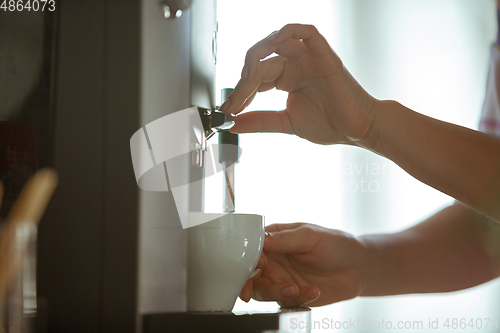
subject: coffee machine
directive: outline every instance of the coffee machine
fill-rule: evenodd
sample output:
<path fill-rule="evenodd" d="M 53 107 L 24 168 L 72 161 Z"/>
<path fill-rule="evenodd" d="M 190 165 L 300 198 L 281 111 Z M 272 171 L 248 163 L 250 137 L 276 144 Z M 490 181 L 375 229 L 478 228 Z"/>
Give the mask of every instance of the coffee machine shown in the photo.
<path fill-rule="evenodd" d="M 47 330 L 51 332 L 209 332 L 233 332 L 284 331 L 284 323 L 293 317 L 303 321 L 310 320 L 309 309 L 285 310 L 273 313 L 232 313 L 204 314 L 187 312 L 187 230 L 183 227 L 179 216 L 191 212 L 203 212 L 204 190 L 202 181 L 206 171 L 204 156 L 211 141 L 207 134 L 216 126 L 204 126 L 203 117 L 216 114 L 215 72 L 217 59 L 217 25 L 215 0 L 135 0 L 129 1 L 107 0 L 59 1 L 46 30 L 46 60 L 50 65 L 49 96 L 52 143 L 50 151 L 51 164 L 59 171 L 60 185 L 40 227 L 38 244 L 38 295 L 40 311 L 43 307 Z M 131 159 L 130 138 L 138 129 L 160 118 L 190 107 L 198 107 L 201 120 L 193 131 L 204 134 L 200 137 L 189 135 L 175 143 L 184 147 L 187 153 L 181 157 L 175 177 L 189 183 L 188 199 L 183 205 L 174 199 L 174 191 L 145 191 L 137 186 Z"/>

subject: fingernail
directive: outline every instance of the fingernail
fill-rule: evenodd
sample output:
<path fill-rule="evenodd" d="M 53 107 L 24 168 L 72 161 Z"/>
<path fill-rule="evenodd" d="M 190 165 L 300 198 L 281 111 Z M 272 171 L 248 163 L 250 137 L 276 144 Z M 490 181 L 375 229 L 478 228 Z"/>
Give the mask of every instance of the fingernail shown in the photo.
<path fill-rule="evenodd" d="M 274 31 L 274 32 L 270 34 L 268 38 L 270 39 L 268 40 L 275 40 L 279 35 L 279 31 Z"/>
<path fill-rule="evenodd" d="M 262 257 L 261 257 L 258 262 L 256 268 L 262 268 L 264 265 L 264 261 Z"/>
<path fill-rule="evenodd" d="M 272 236 L 272 234 L 267 232 L 265 232 L 265 238 L 271 238 Z"/>
<path fill-rule="evenodd" d="M 309 299 L 314 299 L 318 297 L 319 295 L 318 290 L 315 288 L 310 288 L 305 292 L 305 296 Z"/>
<path fill-rule="evenodd" d="M 246 79 L 248 75 L 248 67 L 245 66 L 243 69 L 242 75 L 242 79 Z"/>
<path fill-rule="evenodd" d="M 282 297 L 292 297 L 296 296 L 296 292 L 294 287 L 292 286 L 288 286 L 281 289 L 280 293 Z"/>
<path fill-rule="evenodd" d="M 228 100 L 230 99 L 226 100 L 220 108 L 219 110 L 221 111 L 225 111 L 228 107 L 230 104 L 230 100 Z"/>

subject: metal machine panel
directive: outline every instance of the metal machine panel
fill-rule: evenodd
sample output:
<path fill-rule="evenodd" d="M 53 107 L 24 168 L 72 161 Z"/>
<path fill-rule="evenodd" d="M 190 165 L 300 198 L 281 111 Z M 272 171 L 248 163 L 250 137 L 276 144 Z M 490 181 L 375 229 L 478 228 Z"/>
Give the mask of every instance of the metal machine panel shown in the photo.
<path fill-rule="evenodd" d="M 211 108 L 215 107 L 215 65 L 212 45 L 215 41 L 216 20 L 215 15 L 215 0 L 193 1 L 191 8 L 184 10 L 180 18 L 166 19 L 161 15 L 157 1 L 142 0 L 141 87 L 141 122 L 143 126 L 159 118 L 193 105 Z M 140 314 L 162 312 L 186 311 L 187 254 L 186 250 L 187 234 L 181 225 L 178 215 L 189 211 L 203 211 L 203 183 L 199 181 L 199 185 L 189 187 L 190 192 L 176 192 L 175 203 L 172 192 L 154 192 L 140 191 L 139 242 L 139 280 L 138 301 Z M 204 169 L 191 166 L 191 154 L 180 157 L 180 163 L 185 167 L 179 167 L 178 161 L 176 170 L 169 170 L 168 161 L 165 165 L 168 176 L 174 182 L 188 184 L 192 178 L 199 179 L 203 177 Z M 181 146 L 184 151 L 189 152 L 197 141 L 196 135 L 191 135 L 187 141 L 179 139 L 174 143 Z M 203 132 L 203 128 L 198 128 L 196 132 Z M 194 131 L 191 127 L 185 131 Z"/>

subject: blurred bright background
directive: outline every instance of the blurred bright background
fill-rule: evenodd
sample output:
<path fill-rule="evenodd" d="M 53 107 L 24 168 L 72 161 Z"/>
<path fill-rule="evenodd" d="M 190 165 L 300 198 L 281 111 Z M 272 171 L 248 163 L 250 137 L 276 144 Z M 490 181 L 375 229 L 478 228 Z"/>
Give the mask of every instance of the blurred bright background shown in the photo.
<path fill-rule="evenodd" d="M 218 0 L 218 20 L 219 24 L 217 78 L 217 90 L 235 86 L 240 77 L 246 51 L 258 41 L 288 23 L 313 23 L 325 37 L 353 75 L 368 92 L 379 99 L 393 99 L 423 114 L 475 129 L 483 101 L 490 47 L 496 36 L 495 0 L 311 0 L 307 1 L 285 0 Z M 453 202 L 451 198 L 415 180 L 392 162 L 362 149 L 344 146 L 321 146 L 286 134 L 244 134 L 239 137 L 243 153 L 236 170 L 236 212 L 257 213 L 265 216 L 267 225 L 275 223 L 308 222 L 330 228 L 341 229 L 356 235 L 371 233 L 389 233 L 399 231 L 417 223 Z M 360 318 L 373 321 L 424 321 L 439 319 L 440 328 L 447 318 L 500 318 L 500 281 L 494 281 L 469 290 L 439 295 L 411 295 L 377 298 L 361 298 L 312 309 L 313 322 L 325 319 L 344 320 Z M 285 108 L 287 93 L 274 90 L 258 95 L 247 110 L 280 110 Z M 221 211 L 222 183 L 220 174 L 206 179 L 206 211 Z M 247 304 L 238 299 L 234 311 L 278 309 L 276 302 L 251 302 Z M 480 332 L 493 332 L 498 330 L 484 329 Z"/>

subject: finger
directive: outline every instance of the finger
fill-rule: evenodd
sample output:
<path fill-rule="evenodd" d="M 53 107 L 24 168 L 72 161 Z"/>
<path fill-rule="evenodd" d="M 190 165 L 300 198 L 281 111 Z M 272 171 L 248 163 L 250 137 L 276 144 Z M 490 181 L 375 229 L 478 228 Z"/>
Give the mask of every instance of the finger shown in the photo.
<path fill-rule="evenodd" d="M 242 78 L 252 78 L 261 63 L 261 60 L 275 53 L 286 58 L 293 58 L 298 57 L 307 52 L 307 48 L 300 40 L 288 39 L 279 44 L 271 42 L 268 38 L 262 40 L 257 43 L 248 50 L 245 57 L 245 64 L 242 73 Z"/>
<path fill-rule="evenodd" d="M 301 222 L 298 222 L 294 223 L 278 223 L 269 225 L 265 227 L 265 231 L 270 233 L 278 231 L 295 229 L 300 227 L 306 224 L 306 223 Z"/>
<path fill-rule="evenodd" d="M 286 111 L 253 111 L 238 115 L 235 125 L 229 130 L 233 133 L 245 133 L 268 132 L 276 132 L 281 133 L 294 134 L 294 130 L 291 121 Z"/>
<path fill-rule="evenodd" d="M 239 295 L 240 299 L 248 303 L 253 296 L 253 281 L 249 280 L 248 280 L 243 287 Z"/>
<path fill-rule="evenodd" d="M 283 56 L 287 58 L 294 58 L 299 57 L 306 53 L 308 50 L 305 44 L 301 41 L 297 39 L 288 39 L 277 45 L 277 47 L 274 53 Z M 272 44 L 276 44 L 275 42 Z"/>
<path fill-rule="evenodd" d="M 287 24 L 281 29 L 279 31 L 268 38 L 271 43 L 278 45 L 282 43 L 288 39 L 294 39 L 296 40 L 301 39 L 304 44 L 310 52 L 314 55 L 318 55 L 326 53 L 331 52 L 331 48 L 326 40 L 318 31 L 315 26 L 311 25 L 293 24 Z"/>
<path fill-rule="evenodd" d="M 272 89 L 276 87 L 276 80 L 273 81 L 264 83 L 263 83 L 259 86 L 258 91 L 259 92 L 264 92 Z"/>
<path fill-rule="evenodd" d="M 248 98 L 247 99 L 244 104 L 236 113 L 237 114 L 238 114 L 244 110 L 245 108 L 249 106 L 255 97 L 258 91 L 259 92 L 264 92 L 273 89 L 276 85 L 276 80 L 269 82 L 265 82 L 261 84 L 253 94 Z"/>
<path fill-rule="evenodd" d="M 281 305 L 287 307 L 298 306 L 305 305 L 314 301 L 319 298 L 320 294 L 319 288 L 315 286 L 308 286 L 300 288 L 293 282 L 275 283 L 271 283 L 266 277 L 253 282 L 253 298 L 260 301 L 276 301 Z"/>
<path fill-rule="evenodd" d="M 237 114 L 244 110 L 244 109 L 249 106 L 255 97 L 259 89 L 255 91 L 245 102 L 236 113 Z"/>
<path fill-rule="evenodd" d="M 263 278 L 253 281 L 253 298 L 260 301 L 281 301 L 294 298 L 298 296 L 299 292 L 299 288 L 294 282 L 273 283 L 267 278 Z"/>
<path fill-rule="evenodd" d="M 258 92 L 262 92 L 267 91 L 274 88 L 276 84 L 276 80 L 274 80 L 274 81 L 262 83 L 256 91 L 246 100 L 244 104 L 236 113 L 237 114 L 238 114 L 244 110 L 245 108 L 249 106 L 255 97 L 257 93 Z"/>
<path fill-rule="evenodd" d="M 253 277 L 248 280 L 247 281 L 241 291 L 239 296 L 243 301 L 247 302 L 252 298 L 253 292 L 253 282 L 261 277 L 263 273 L 263 269 L 267 264 L 267 258 L 265 254 L 262 254 L 256 267 L 256 269 L 259 269 L 258 273 Z"/>
<path fill-rule="evenodd" d="M 307 305 L 313 302 L 320 297 L 320 291 L 318 287 L 312 286 L 307 286 L 300 289 L 298 296 L 292 299 L 287 299 L 277 302 L 283 307 L 295 307 L 300 306 Z"/>
<path fill-rule="evenodd" d="M 265 267 L 267 262 L 267 258 L 265 254 L 263 253 L 262 253 L 256 266 L 256 268 L 263 268 Z"/>
<path fill-rule="evenodd" d="M 257 91 L 261 84 L 274 81 L 282 75 L 285 67 L 285 58 L 281 56 L 276 56 L 262 61 L 255 75 L 250 79 L 241 79 L 236 86 L 232 93 L 228 96 L 227 100 L 221 108 L 221 111 L 228 113 L 232 113 L 237 114 L 237 113 L 252 94 Z"/>
<path fill-rule="evenodd" d="M 321 233 L 308 225 L 304 225 L 298 228 L 289 230 L 285 230 L 269 233 L 268 234 L 265 239 L 263 250 L 267 252 L 282 253 L 289 253 L 298 254 L 310 252 L 318 243 L 322 237 Z"/>

